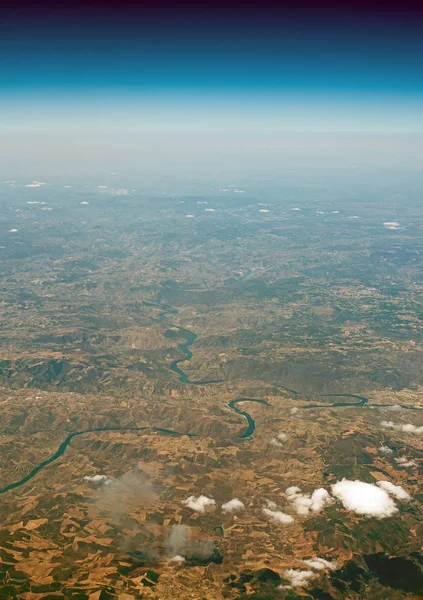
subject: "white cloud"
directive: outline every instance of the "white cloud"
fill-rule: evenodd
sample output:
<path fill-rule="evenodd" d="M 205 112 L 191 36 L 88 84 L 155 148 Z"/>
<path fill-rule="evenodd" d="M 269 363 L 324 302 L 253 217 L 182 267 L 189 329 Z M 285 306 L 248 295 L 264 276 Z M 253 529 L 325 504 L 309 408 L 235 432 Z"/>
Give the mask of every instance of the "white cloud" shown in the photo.
<path fill-rule="evenodd" d="M 304 570 L 298 571 L 293 569 L 289 569 L 284 571 L 284 577 L 290 581 L 292 587 L 307 587 L 312 579 L 317 577 L 316 573 L 310 570 Z M 286 586 L 280 586 L 280 589 L 286 589 Z"/>
<path fill-rule="evenodd" d="M 362 218 L 356 215 L 351 215 L 353 216 L 348 216 L 348 220 L 349 219 L 353 220 L 358 219 Z"/>
<path fill-rule="evenodd" d="M 398 424 L 391 421 L 381 421 L 381 426 L 385 428 L 389 428 L 407 433 L 419 434 L 423 433 L 423 426 L 416 426 L 412 424 Z"/>
<path fill-rule="evenodd" d="M 10 233 L 14 233 L 18 232 L 18 229 L 14 228 L 9 231 Z"/>
<path fill-rule="evenodd" d="M 126 196 L 130 195 L 129 190 L 125 188 L 120 188 L 118 189 L 112 189 L 110 190 L 112 195 L 117 196 Z"/>
<path fill-rule="evenodd" d="M 290 409 L 290 414 L 293 415 L 297 414 L 299 412 L 299 408 L 298 407 L 294 407 Z"/>
<path fill-rule="evenodd" d="M 98 483 L 102 482 L 106 484 L 110 484 L 113 480 L 107 476 L 98 474 L 97 475 L 91 476 L 86 476 L 82 479 L 89 482 Z"/>
<path fill-rule="evenodd" d="M 317 557 L 313 559 L 300 561 L 307 566 L 317 570 L 329 569 L 332 570 L 336 569 L 337 565 L 337 563 L 332 561 L 329 561 L 325 559 Z"/>
<path fill-rule="evenodd" d="M 285 490 L 285 492 L 288 497 L 291 496 L 295 495 L 301 492 L 301 490 L 299 487 L 295 486 L 291 486 Z"/>
<path fill-rule="evenodd" d="M 87 205 L 90 203 L 86 201 L 81 201 L 80 204 L 83 205 Z"/>
<path fill-rule="evenodd" d="M 216 503 L 214 499 L 201 495 L 198 498 L 192 495 L 181 503 L 185 505 L 197 512 L 204 513 L 206 507 L 210 506 L 214 506 Z"/>
<path fill-rule="evenodd" d="M 34 181 L 33 183 L 27 184 L 24 186 L 27 188 L 38 188 L 46 184 L 43 182 Z"/>
<path fill-rule="evenodd" d="M 280 511 L 272 510 L 269 508 L 264 507 L 262 510 L 263 514 L 268 517 L 274 522 L 286 525 L 288 524 L 292 524 L 294 521 L 293 517 Z"/>
<path fill-rule="evenodd" d="M 238 193 L 245 193 L 245 191 L 241 189 L 235 188 L 234 190 L 233 188 L 233 192 Z"/>
<path fill-rule="evenodd" d="M 397 512 L 398 510 L 395 504 L 389 496 L 386 491 L 374 485 L 356 480 L 354 481 L 344 479 L 331 486 L 332 494 L 341 501 L 344 507 L 359 514 L 382 519 L 391 516 Z"/>
<path fill-rule="evenodd" d="M 188 214 L 184 216 L 186 217 L 184 218 L 194 218 L 194 215 L 192 214 Z"/>
<path fill-rule="evenodd" d="M 323 488 L 319 488 L 313 491 L 312 494 L 302 494 L 300 488 L 294 486 L 286 489 L 286 493 L 288 500 L 297 513 L 297 514 L 305 516 L 312 512 L 316 514 L 320 512 L 325 506 L 330 505 L 333 501 L 328 491 Z"/>
<path fill-rule="evenodd" d="M 403 500 L 407 501 L 411 499 L 411 496 L 400 486 L 395 485 L 388 481 L 379 481 L 375 484 L 399 500 Z"/>
<path fill-rule="evenodd" d="M 271 212 L 267 209 L 259 209 L 259 212 L 262 213 L 268 213 Z"/>
<path fill-rule="evenodd" d="M 204 211 L 207 212 L 216 212 L 216 210 L 212 208 L 205 208 Z"/>
<path fill-rule="evenodd" d="M 335 214 L 339 214 L 339 211 L 337 210 L 333 210 L 332 213 Z"/>
<path fill-rule="evenodd" d="M 393 453 L 393 450 L 387 446 L 383 445 L 378 449 L 380 453 L 387 455 L 389 455 Z"/>
<path fill-rule="evenodd" d="M 288 439 L 288 435 L 284 433 L 280 433 L 275 437 L 277 438 L 272 438 L 269 442 L 270 445 L 277 447 L 282 447 L 284 446 L 283 442 L 284 442 Z"/>
<path fill-rule="evenodd" d="M 37 201 L 27 201 L 27 204 L 30 205 L 34 205 L 40 203 Z"/>
<path fill-rule="evenodd" d="M 106 189 L 109 187 L 106 185 L 98 185 L 97 188 L 100 189 Z"/>
<path fill-rule="evenodd" d="M 169 558 L 168 562 L 171 563 L 175 564 L 180 565 L 184 563 L 186 559 L 182 556 L 181 555 L 177 555 L 170 558 Z"/>
<path fill-rule="evenodd" d="M 290 210 L 294 211 L 301 211 L 301 209 L 297 207 L 295 207 Z"/>
<path fill-rule="evenodd" d="M 384 222 L 383 225 L 386 229 L 392 230 L 396 230 L 400 227 L 400 223 L 398 222 Z"/>
<path fill-rule="evenodd" d="M 418 466 L 417 465 L 416 461 L 412 460 L 408 460 L 408 459 L 404 457 L 401 457 L 393 459 L 398 463 L 397 464 L 402 467 L 406 468 L 414 466 Z"/>
<path fill-rule="evenodd" d="M 225 512 L 237 512 L 244 509 L 245 507 L 244 503 L 237 498 L 235 498 L 223 504 L 222 505 L 222 510 Z"/>

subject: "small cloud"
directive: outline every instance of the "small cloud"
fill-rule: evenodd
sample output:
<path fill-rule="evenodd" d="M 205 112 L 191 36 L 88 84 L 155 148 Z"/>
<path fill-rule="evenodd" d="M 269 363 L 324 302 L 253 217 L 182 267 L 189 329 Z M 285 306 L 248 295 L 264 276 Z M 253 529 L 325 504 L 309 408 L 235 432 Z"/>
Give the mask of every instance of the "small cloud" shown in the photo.
<path fill-rule="evenodd" d="M 170 558 L 169 558 L 168 562 L 174 564 L 179 565 L 183 564 L 186 560 L 183 556 L 179 555 L 177 555 Z"/>
<path fill-rule="evenodd" d="M 232 190 L 234 191 L 232 192 L 239 193 L 243 193 L 241 194 L 245 193 L 245 191 L 241 189 L 236 188 Z"/>
<path fill-rule="evenodd" d="M 293 415 L 297 414 L 299 412 L 299 408 L 298 407 L 294 407 L 290 409 L 290 414 Z"/>
<path fill-rule="evenodd" d="M 423 426 L 416 426 L 412 424 L 397 424 L 391 421 L 381 421 L 381 426 L 385 428 L 389 428 L 406 433 L 420 434 L 423 433 Z"/>
<path fill-rule="evenodd" d="M 402 406 L 398 404 L 395 404 L 388 407 L 387 406 L 387 410 L 394 411 L 400 411 L 402 410 Z"/>
<path fill-rule="evenodd" d="M 271 211 L 267 209 L 259 209 L 259 212 L 262 213 L 268 213 Z"/>
<path fill-rule="evenodd" d="M 281 511 L 273 510 L 269 508 L 264 507 L 262 510 L 263 514 L 275 523 L 286 525 L 294 523 L 294 518 L 291 516 Z"/>
<path fill-rule="evenodd" d="M 27 204 L 30 205 L 34 205 L 40 203 L 37 201 L 27 201 Z"/>
<path fill-rule="evenodd" d="M 284 576 L 290 583 L 292 587 L 307 587 L 311 581 L 313 579 L 317 577 L 316 573 L 310 570 L 302 570 L 300 571 L 292 569 L 289 569 L 284 571 Z M 279 589 L 287 589 L 287 586 L 279 586 Z"/>
<path fill-rule="evenodd" d="M 410 501 L 411 497 L 401 486 L 397 486 L 388 481 L 379 481 L 375 484 L 387 492 L 394 497 L 399 500 Z"/>
<path fill-rule="evenodd" d="M 317 570 L 321 570 L 326 569 L 333 570 L 337 568 L 337 563 L 333 561 L 329 561 L 325 559 L 316 557 L 310 560 L 306 560 L 300 561 L 307 566 Z"/>
<path fill-rule="evenodd" d="M 194 218 L 194 215 L 192 214 L 188 214 L 184 216 L 186 217 L 184 218 Z"/>
<path fill-rule="evenodd" d="M 383 225 L 386 229 L 392 230 L 396 230 L 399 229 L 400 225 L 400 223 L 395 221 L 396 222 L 384 222 Z"/>
<path fill-rule="evenodd" d="M 325 213 L 322 211 L 316 211 L 316 214 L 324 215 Z"/>
<path fill-rule="evenodd" d="M 100 189 L 106 189 L 109 187 L 106 185 L 98 185 L 97 188 Z"/>
<path fill-rule="evenodd" d="M 221 192 L 228 192 L 231 190 L 228 188 L 219 188 L 218 191 Z"/>
<path fill-rule="evenodd" d="M 282 447 L 284 446 L 283 442 L 285 442 L 288 438 L 287 434 L 283 433 L 279 433 L 276 437 L 277 438 L 273 438 L 269 441 L 269 445 L 271 445 L 277 447 Z"/>
<path fill-rule="evenodd" d="M 204 211 L 207 212 L 215 212 L 215 209 L 211 208 L 205 208 Z"/>
<path fill-rule="evenodd" d="M 378 449 L 380 453 L 385 455 L 389 455 L 393 453 L 393 450 L 387 446 L 384 445 L 378 448 Z"/>
<path fill-rule="evenodd" d="M 209 203 L 206 201 L 197 201 L 198 206 L 199 205 L 204 205 Z"/>
<path fill-rule="evenodd" d="M 209 506 L 215 506 L 216 503 L 214 499 L 201 495 L 198 498 L 192 495 L 181 503 L 187 506 L 194 511 L 201 513 L 204 513 L 206 508 Z"/>
<path fill-rule="evenodd" d="M 18 232 L 18 229 L 14 228 L 10 229 L 12 230 L 9 230 L 10 233 L 14 233 Z"/>
<path fill-rule="evenodd" d="M 86 201 L 81 201 L 80 204 L 83 205 L 87 205 L 90 203 Z"/>
<path fill-rule="evenodd" d="M 351 215 L 353 216 L 349 216 L 346 218 L 353 220 L 359 219 L 362 218 L 356 215 Z"/>
<path fill-rule="evenodd" d="M 333 500 L 328 491 L 323 488 L 319 488 L 315 490 L 310 494 L 302 494 L 300 488 L 294 486 L 289 488 L 285 491 L 288 500 L 299 515 L 306 516 L 311 512 L 317 514 L 321 512 L 328 505 L 332 504 Z"/>
<path fill-rule="evenodd" d="M 394 458 L 395 462 L 400 466 L 406 468 L 412 467 L 413 466 L 417 466 L 417 463 L 413 460 L 408 460 L 408 459 L 404 457 L 400 457 L 398 458 Z"/>
<path fill-rule="evenodd" d="M 339 211 L 338 210 L 334 210 L 333 209 L 332 214 L 339 214 Z"/>
<path fill-rule="evenodd" d="M 126 196 L 130 195 L 129 190 L 125 188 L 121 188 L 117 189 L 111 189 L 110 192 L 113 196 Z"/>
<path fill-rule="evenodd" d="M 102 483 L 108 484 L 110 483 L 114 480 L 105 475 L 99 474 L 92 476 L 87 476 L 83 477 L 83 480 L 89 482 L 95 483 L 99 483 L 104 482 Z"/>
<path fill-rule="evenodd" d="M 28 188 L 38 188 L 46 184 L 43 182 L 34 181 L 34 182 L 29 184 L 25 184 L 25 187 Z"/>
<path fill-rule="evenodd" d="M 355 480 L 353 481 L 344 479 L 331 486 L 332 494 L 343 503 L 344 508 L 353 511 L 358 514 L 381 519 L 392 516 L 399 510 L 386 491 L 375 485 Z"/>
<path fill-rule="evenodd" d="M 295 207 L 290 210 L 294 211 L 301 211 L 301 208 L 297 207 Z"/>
<path fill-rule="evenodd" d="M 225 512 L 237 512 L 245 509 L 245 507 L 244 503 L 237 498 L 235 498 L 223 504 L 222 505 L 222 510 Z"/>

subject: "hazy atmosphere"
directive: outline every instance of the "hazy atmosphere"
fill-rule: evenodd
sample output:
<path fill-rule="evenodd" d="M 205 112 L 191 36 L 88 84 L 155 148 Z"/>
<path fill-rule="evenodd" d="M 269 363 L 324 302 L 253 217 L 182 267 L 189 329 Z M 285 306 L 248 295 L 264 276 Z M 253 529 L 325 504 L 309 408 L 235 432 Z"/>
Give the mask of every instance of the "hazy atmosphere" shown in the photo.
<path fill-rule="evenodd" d="M 368 600 L 415 600 L 423 597 L 423 324 L 423 10 L 412 2 L 300 2 L 292 5 L 257 3 L 135 5 L 115 2 L 13 3 L 3 9 L 0 26 L 0 598 L 23 600 Z"/>

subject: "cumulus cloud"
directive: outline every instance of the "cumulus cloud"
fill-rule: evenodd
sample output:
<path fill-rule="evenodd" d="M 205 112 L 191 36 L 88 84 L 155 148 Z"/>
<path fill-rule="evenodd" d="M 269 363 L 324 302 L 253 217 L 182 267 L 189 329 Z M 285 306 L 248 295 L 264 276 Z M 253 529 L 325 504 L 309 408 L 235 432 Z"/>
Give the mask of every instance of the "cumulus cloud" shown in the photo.
<path fill-rule="evenodd" d="M 259 209 L 259 212 L 262 213 L 268 213 L 271 211 L 268 209 Z"/>
<path fill-rule="evenodd" d="M 264 507 L 262 510 L 263 514 L 269 518 L 269 519 L 275 523 L 286 525 L 294 523 L 294 518 L 291 516 L 281 511 L 273 510 L 269 508 Z"/>
<path fill-rule="evenodd" d="M 423 433 L 423 426 L 416 426 L 412 424 L 403 424 L 395 423 L 392 421 L 381 421 L 381 426 L 385 428 L 392 429 L 406 433 L 421 434 Z"/>
<path fill-rule="evenodd" d="M 302 210 L 298 207 L 295 207 L 290 210 L 294 211 L 298 211 Z"/>
<path fill-rule="evenodd" d="M 9 230 L 10 233 L 14 233 L 18 232 L 18 229 L 14 228 L 10 229 L 12 230 Z"/>
<path fill-rule="evenodd" d="M 27 188 L 38 188 L 46 184 L 44 183 L 46 182 L 42 182 L 34 181 L 33 183 L 27 184 L 24 186 Z"/>
<path fill-rule="evenodd" d="M 384 222 L 383 225 L 386 229 L 395 230 L 399 228 L 400 226 L 399 222 L 392 221 L 394 222 Z"/>
<path fill-rule="evenodd" d="M 173 557 L 169 558 L 168 562 L 171 563 L 179 565 L 183 564 L 186 560 L 185 557 L 184 557 L 180 555 L 175 555 L 177 556 L 171 556 Z"/>
<path fill-rule="evenodd" d="M 300 561 L 307 566 L 317 570 L 321 570 L 326 569 L 332 570 L 336 569 L 337 565 L 338 564 L 334 561 L 329 561 L 325 559 L 317 557 L 314 558 L 309 560 L 306 560 Z"/>
<path fill-rule="evenodd" d="M 417 465 L 416 461 L 412 460 L 408 460 L 408 459 L 404 457 L 401 457 L 393 459 L 398 463 L 397 464 L 402 467 L 407 468 L 414 466 L 418 466 Z"/>
<path fill-rule="evenodd" d="M 216 210 L 212 208 L 205 208 L 204 211 L 207 212 L 215 212 Z"/>
<path fill-rule="evenodd" d="M 306 587 L 310 584 L 311 580 L 317 577 L 316 573 L 310 570 L 299 570 L 289 569 L 284 571 L 284 576 L 290 583 L 292 587 Z M 288 589 L 289 586 L 279 586 L 279 589 Z"/>
<path fill-rule="evenodd" d="M 194 218 L 194 215 L 192 214 L 188 214 L 184 216 L 186 217 L 184 218 Z"/>
<path fill-rule="evenodd" d="M 344 479 L 331 486 L 332 494 L 341 501 L 344 507 L 359 514 L 381 519 L 392 516 L 398 511 L 397 507 L 386 491 L 375 485 L 355 480 L 353 481 Z"/>
<path fill-rule="evenodd" d="M 294 487 L 287 488 L 285 492 L 291 505 L 299 515 L 307 516 L 311 512 L 316 514 L 320 512 L 325 506 L 330 505 L 333 501 L 328 491 L 323 488 L 319 488 L 313 491 L 312 494 L 302 494 L 300 488 L 293 486 Z"/>
<path fill-rule="evenodd" d="M 283 442 L 284 442 L 288 439 L 288 435 L 284 433 L 280 433 L 275 437 L 277 438 L 273 438 L 269 441 L 269 445 L 271 445 L 275 447 L 282 447 L 284 446 Z"/>
<path fill-rule="evenodd" d="M 112 483 L 113 479 L 108 477 L 108 476 L 100 474 L 95 474 L 97 475 L 83 477 L 84 481 L 96 483 L 98 483 L 102 482 L 106 484 Z"/>
<path fill-rule="evenodd" d="M 110 193 L 114 196 L 126 196 L 130 195 L 129 190 L 125 188 L 120 188 L 116 189 L 114 188 L 110 190 Z"/>
<path fill-rule="evenodd" d="M 411 496 L 400 486 L 395 485 L 388 481 L 379 481 L 375 484 L 393 496 L 397 499 L 407 501 L 411 499 Z"/>
<path fill-rule="evenodd" d="M 237 512 L 244 509 L 245 507 L 244 503 L 240 500 L 237 498 L 235 498 L 223 504 L 222 505 L 222 510 L 225 512 Z"/>
<path fill-rule="evenodd" d="M 87 205 L 90 203 L 86 201 L 81 201 L 80 204 L 83 205 Z"/>
<path fill-rule="evenodd" d="M 387 455 L 389 455 L 393 453 L 393 450 L 387 446 L 383 445 L 378 449 L 380 453 Z"/>
<path fill-rule="evenodd" d="M 187 506 L 194 511 L 201 513 L 204 513 L 206 507 L 211 506 L 215 506 L 216 503 L 214 499 L 208 497 L 203 495 L 196 497 L 193 495 L 188 498 L 181 503 Z"/>

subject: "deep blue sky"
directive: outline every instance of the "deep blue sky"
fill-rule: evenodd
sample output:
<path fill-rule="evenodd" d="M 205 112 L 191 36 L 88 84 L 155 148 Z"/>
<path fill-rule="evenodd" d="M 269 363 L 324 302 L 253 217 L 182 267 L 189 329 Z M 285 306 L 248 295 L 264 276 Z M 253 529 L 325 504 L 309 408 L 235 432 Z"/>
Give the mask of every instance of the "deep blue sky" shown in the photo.
<path fill-rule="evenodd" d="M 216 4 L 209 10 L 182 4 L 135 8 L 121 4 L 90 2 L 82 7 L 76 3 L 36 7 L 15 5 L 4 13 L 0 26 L 0 123 L 9 127 L 88 127 L 186 126 L 286 127 L 292 129 L 346 129 L 408 131 L 422 131 L 423 81 L 423 10 L 411 4 L 340 3 L 335 7 L 328 3 L 296 4 L 296 8 L 277 7 L 265 2 L 256 5 Z"/>

